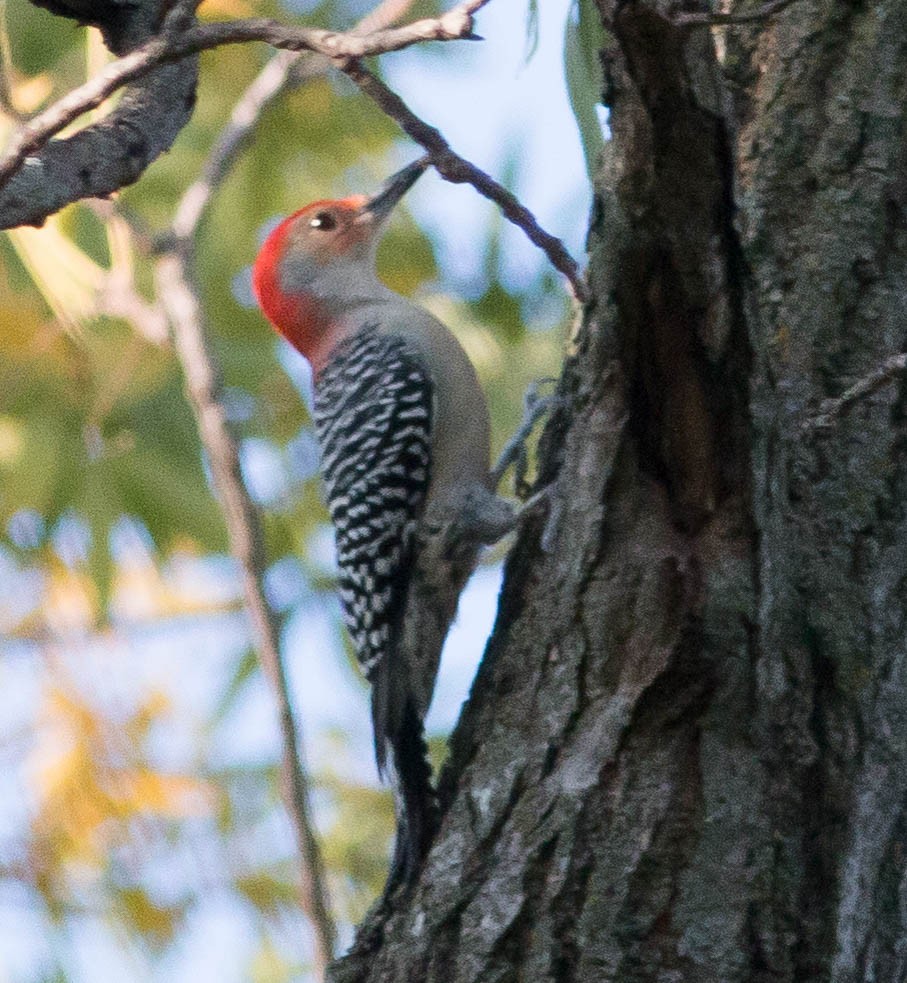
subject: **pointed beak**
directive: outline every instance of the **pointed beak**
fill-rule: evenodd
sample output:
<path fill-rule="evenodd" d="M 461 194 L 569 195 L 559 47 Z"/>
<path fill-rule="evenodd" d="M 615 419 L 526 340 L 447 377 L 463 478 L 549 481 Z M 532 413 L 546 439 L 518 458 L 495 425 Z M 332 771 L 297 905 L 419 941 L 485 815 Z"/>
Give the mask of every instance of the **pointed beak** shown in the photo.
<path fill-rule="evenodd" d="M 412 186 L 429 165 L 428 157 L 423 157 L 405 167 L 388 179 L 381 191 L 367 201 L 361 210 L 378 224 L 388 215 L 403 196 Z"/>

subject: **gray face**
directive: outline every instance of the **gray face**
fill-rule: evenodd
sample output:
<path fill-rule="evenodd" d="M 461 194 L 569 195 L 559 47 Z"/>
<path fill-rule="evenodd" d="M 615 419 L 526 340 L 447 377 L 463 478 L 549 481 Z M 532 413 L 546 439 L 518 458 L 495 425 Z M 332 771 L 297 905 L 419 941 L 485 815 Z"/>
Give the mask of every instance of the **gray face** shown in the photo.
<path fill-rule="evenodd" d="M 278 279 L 281 291 L 292 296 L 304 293 L 313 293 L 312 289 L 320 268 L 317 262 L 300 250 L 291 247 L 285 253 L 280 262 L 278 269 Z"/>
<path fill-rule="evenodd" d="M 369 199 L 364 196 L 353 196 L 337 201 L 314 203 L 298 213 L 290 229 L 277 272 L 280 290 L 289 296 L 306 294 L 318 298 L 338 310 L 364 299 L 374 298 L 385 290 L 375 275 L 375 255 L 382 226 L 396 204 L 428 166 L 426 157 L 404 168 L 389 179 L 379 193 Z"/>
<path fill-rule="evenodd" d="M 350 199 L 330 207 L 307 209 L 298 218 L 288 237 L 286 248 L 278 266 L 278 277 L 281 290 L 288 295 L 309 295 L 324 303 L 331 312 L 340 314 L 351 305 L 373 298 L 384 290 L 375 273 L 375 255 L 381 223 L 369 210 L 361 208 L 366 199 Z"/>

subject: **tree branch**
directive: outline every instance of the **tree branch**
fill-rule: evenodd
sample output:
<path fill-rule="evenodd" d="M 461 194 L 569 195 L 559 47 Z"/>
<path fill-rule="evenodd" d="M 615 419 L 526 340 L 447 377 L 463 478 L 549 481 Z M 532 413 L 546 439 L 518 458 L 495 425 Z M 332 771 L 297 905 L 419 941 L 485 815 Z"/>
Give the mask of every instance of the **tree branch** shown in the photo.
<path fill-rule="evenodd" d="M 30 157 L 56 134 L 87 111 L 103 103 L 115 90 L 148 74 L 154 68 L 221 45 L 261 40 L 281 49 L 316 52 L 330 59 L 358 58 L 397 50 L 429 40 L 454 40 L 472 37 L 472 15 L 489 0 L 466 0 L 438 18 L 420 20 L 400 28 L 382 28 L 363 36 L 351 31 L 344 33 L 304 27 L 292 27 L 261 18 L 176 29 L 185 23 L 186 14 L 178 5 L 167 17 L 160 34 L 107 67 L 102 73 L 75 89 L 17 129 L 0 158 L 0 190 L 13 175 L 24 179 L 21 191 L 10 186 L 0 198 L 0 228 L 41 219 L 66 202 L 90 195 L 107 194 L 137 177 L 141 170 L 114 187 L 95 188 L 93 181 L 87 193 L 73 186 L 72 176 L 53 199 L 58 204 L 35 215 L 28 207 L 26 190 L 34 194 L 47 182 L 42 159 Z M 103 129 L 105 120 L 66 141 L 45 147 L 45 155 L 65 147 L 64 161 L 73 156 L 73 142 Z M 182 65 L 159 69 L 168 75 L 182 71 Z M 132 150 L 130 156 L 141 156 L 145 167 L 149 161 Z M 165 102 L 172 113 L 172 99 Z M 185 114 L 178 114 L 182 127 Z M 139 123 L 130 121 L 134 131 Z M 145 87 L 150 87 L 150 74 Z M 12 193 L 16 200 L 7 200 Z"/>
<path fill-rule="evenodd" d="M 184 193 L 177 207 L 172 224 L 172 233 L 177 239 L 188 240 L 193 236 L 214 193 L 256 127 L 264 111 L 285 91 L 327 71 L 331 61 L 322 55 L 303 52 L 282 51 L 271 58 L 235 104 L 229 120 L 208 157 L 201 176 Z M 349 33 L 353 36 L 362 36 L 385 30 L 405 14 L 412 6 L 415 0 L 386 0 L 364 16 Z"/>
<path fill-rule="evenodd" d="M 297 83 L 321 71 L 327 61 L 320 59 L 321 64 L 310 64 L 316 60 L 310 56 L 303 67 L 299 64 L 303 54 L 283 50 L 271 58 L 234 106 L 229 122 L 220 135 L 206 162 L 202 175 L 185 191 L 177 207 L 172 224 L 172 233 L 177 239 L 188 240 L 193 236 L 216 189 L 224 178 L 267 107 L 290 86 L 294 68 L 305 67 L 306 72 L 297 72 Z"/>
<path fill-rule="evenodd" d="M 335 933 L 324 881 L 323 863 L 311 820 L 308 784 L 302 762 L 300 733 L 289 696 L 287 679 L 279 648 L 278 626 L 263 591 L 264 551 L 260 519 L 242 481 L 237 446 L 231 434 L 220 396 L 220 384 L 205 336 L 197 298 L 185 275 L 184 259 L 175 249 L 158 259 L 156 278 L 159 292 L 170 319 L 175 345 L 185 374 L 187 390 L 209 460 L 227 526 L 232 553 L 241 566 L 246 605 L 252 619 L 256 647 L 277 704 L 282 743 L 282 770 L 287 807 L 301 856 L 302 905 L 314 928 L 316 973 L 320 980 L 333 956 Z"/>
<path fill-rule="evenodd" d="M 279 713 L 286 806 L 295 832 L 302 869 L 302 905 L 314 928 L 317 976 L 322 980 L 333 953 L 336 933 L 326 892 L 323 862 L 310 815 L 308 783 L 302 763 L 302 741 L 292 708 L 279 641 L 278 626 L 264 596 L 265 557 L 260 519 L 242 481 L 237 446 L 229 428 L 220 393 L 215 357 L 208 343 L 196 291 L 188 269 L 194 238 L 211 198 L 233 164 L 268 106 L 287 88 L 326 69 L 330 61 L 320 56 L 281 51 L 267 63 L 236 103 L 229 122 L 208 157 L 202 177 L 187 189 L 175 211 L 169 248 L 158 261 L 157 279 L 159 292 L 170 315 L 174 339 L 201 438 L 212 467 L 230 539 L 231 551 L 242 569 L 246 605 L 252 617 L 256 651 L 273 691 Z M 414 0 L 385 0 L 355 27 L 353 33 L 384 28 L 405 12 Z"/>
<path fill-rule="evenodd" d="M 136 74 L 146 76 L 128 89 L 119 104 L 107 117 L 64 140 L 47 142 L 52 135 L 99 102 L 89 101 L 80 107 L 71 93 L 15 131 L 0 159 L 0 229 L 25 224 L 40 225 L 47 216 L 78 198 L 106 196 L 136 180 L 153 160 L 170 147 L 193 111 L 198 60 L 190 57 L 175 65 L 165 65 Z M 102 29 L 106 45 L 117 54 L 160 41 L 151 39 L 165 0 L 147 0 L 143 3 L 97 5 L 97 10 L 105 14 Z M 168 15 L 168 24 L 185 25 L 188 14 L 181 4 Z M 75 92 L 94 89 L 98 80 L 91 80 Z M 122 60 L 135 61 L 135 50 Z"/>
<path fill-rule="evenodd" d="M 514 195 L 483 171 L 454 152 L 439 131 L 414 114 L 402 99 L 357 60 L 353 59 L 339 65 L 342 71 L 413 139 L 427 151 L 427 156 L 444 179 L 453 183 L 468 183 L 484 196 L 496 204 L 508 220 L 519 227 L 536 246 L 543 250 L 554 267 L 566 277 L 577 301 L 584 304 L 588 299 L 588 289 L 578 266 L 561 241 L 541 228 L 534 216 Z"/>
<path fill-rule="evenodd" d="M 489 0 L 466 0 L 438 18 L 420 20 L 400 28 L 379 27 L 364 35 L 360 29 L 344 33 L 308 28 L 294 28 L 271 21 L 259 19 L 177 29 L 186 24 L 188 11 L 179 3 L 169 14 L 160 35 L 108 67 L 103 73 L 76 89 L 18 129 L 0 159 L 0 190 L 6 180 L 10 185 L 0 196 L 0 228 L 29 221 L 40 222 L 46 215 L 70 201 L 90 195 L 105 195 L 136 178 L 148 160 L 126 178 L 97 187 L 98 182 L 89 180 L 93 170 L 86 164 L 76 172 L 88 189 L 73 188 L 72 173 L 61 173 L 53 194 L 45 188 L 47 159 L 61 151 L 58 170 L 72 172 L 75 142 L 104 136 L 105 120 L 66 141 L 47 143 L 51 137 L 86 111 L 97 106 L 119 88 L 149 72 L 155 66 L 222 44 L 260 40 L 291 51 L 308 50 L 331 60 L 427 151 L 433 164 L 447 181 L 469 184 L 498 205 L 507 219 L 522 229 L 530 240 L 545 252 L 552 264 L 567 278 L 577 301 L 584 302 L 588 293 L 578 267 L 561 242 L 541 228 L 532 213 L 490 176 L 454 152 L 438 131 L 417 117 L 403 101 L 359 62 L 361 57 L 400 49 L 427 40 L 449 40 L 472 37 L 472 16 Z M 173 231 L 186 236 L 199 218 L 211 191 L 210 173 L 190 189 Z M 260 80 L 263 105 L 270 100 L 269 92 L 280 92 L 285 67 L 277 63 L 269 78 Z M 243 124 L 234 117 L 238 142 L 242 141 Z M 102 148 L 92 148 L 97 159 L 105 160 Z M 395 9 L 405 9 L 405 0 L 396 0 Z M 29 156 L 43 146 L 42 158 Z M 225 159 L 234 151 L 225 143 Z"/>

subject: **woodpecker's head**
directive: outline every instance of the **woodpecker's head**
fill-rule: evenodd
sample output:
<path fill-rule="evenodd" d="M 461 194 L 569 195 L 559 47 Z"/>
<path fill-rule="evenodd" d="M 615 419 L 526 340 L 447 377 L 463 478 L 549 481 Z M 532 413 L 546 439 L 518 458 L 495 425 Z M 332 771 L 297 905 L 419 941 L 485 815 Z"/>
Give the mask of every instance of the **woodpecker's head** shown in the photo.
<path fill-rule="evenodd" d="M 385 220 L 397 203 L 427 167 L 427 160 L 423 158 L 404 168 L 388 180 L 380 192 L 371 198 L 359 195 L 333 201 L 317 201 L 296 212 L 277 226 L 265 241 L 253 265 L 253 287 L 260 306 L 268 319 L 318 369 L 333 345 L 346 308 L 383 291 L 375 274 L 375 254 Z"/>

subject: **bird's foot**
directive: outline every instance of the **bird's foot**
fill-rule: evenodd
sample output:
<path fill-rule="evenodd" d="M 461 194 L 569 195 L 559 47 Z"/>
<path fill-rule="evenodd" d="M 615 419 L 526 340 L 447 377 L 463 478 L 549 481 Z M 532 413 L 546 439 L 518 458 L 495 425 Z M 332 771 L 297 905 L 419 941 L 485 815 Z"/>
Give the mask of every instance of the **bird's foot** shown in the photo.
<path fill-rule="evenodd" d="M 530 493 L 530 486 L 526 479 L 528 468 L 528 458 L 526 443 L 537 422 L 554 408 L 560 399 L 553 391 L 544 396 L 541 391 L 543 387 L 553 385 L 557 380 L 547 378 L 538 380 L 530 385 L 524 397 L 524 416 L 521 424 L 505 446 L 498 460 L 490 472 L 492 487 L 497 489 L 509 467 L 514 465 L 514 491 L 517 498 L 527 499 Z"/>
<path fill-rule="evenodd" d="M 555 532 L 560 520 L 563 508 L 563 501 L 556 493 L 556 483 L 552 482 L 531 495 L 518 510 L 515 515 L 515 526 L 537 517 L 544 517 L 544 526 L 540 541 L 541 548 L 546 553 L 552 552 Z"/>
<path fill-rule="evenodd" d="M 515 530 L 522 524 L 534 518 L 546 517 L 541 543 L 544 550 L 550 552 L 554 530 L 560 518 L 562 507 L 560 498 L 555 495 L 555 484 L 551 483 L 533 494 L 517 508 L 510 502 L 486 492 L 480 503 L 472 502 L 471 507 L 463 510 L 456 525 L 451 527 L 454 542 L 480 543 L 484 545 L 493 545 Z"/>

